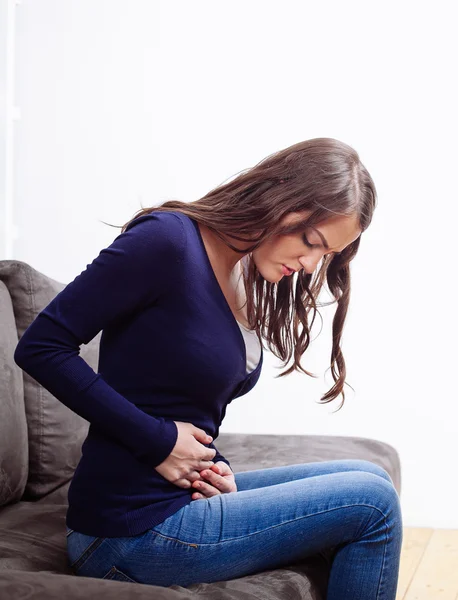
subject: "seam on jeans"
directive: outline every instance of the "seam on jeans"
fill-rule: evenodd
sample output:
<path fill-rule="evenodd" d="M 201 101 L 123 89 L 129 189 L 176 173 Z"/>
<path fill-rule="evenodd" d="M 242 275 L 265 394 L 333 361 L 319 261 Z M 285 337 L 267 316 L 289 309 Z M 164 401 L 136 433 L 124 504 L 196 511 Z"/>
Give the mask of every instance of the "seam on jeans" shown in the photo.
<path fill-rule="evenodd" d="M 356 536 L 352 539 L 352 543 L 358 540 L 361 536 L 362 532 L 364 532 L 367 526 L 367 525 L 372 517 L 374 511 L 372 510 L 369 514 L 369 515 L 366 521 L 362 527 L 360 527 L 358 531 Z"/>
<path fill-rule="evenodd" d="M 138 583 L 138 582 L 130 577 L 114 565 L 110 568 L 110 570 L 101 578 L 104 579 L 109 580 L 116 579 L 116 575 L 118 572 L 121 576 L 120 579 L 126 581 L 134 583 Z"/>
<path fill-rule="evenodd" d="M 345 508 L 362 507 L 373 508 L 383 515 L 386 523 L 386 515 L 378 507 L 366 504 L 353 504 L 349 505 L 346 505 L 309 514 L 293 519 L 276 524 L 266 528 L 246 535 L 242 535 L 237 537 L 218 541 L 219 542 L 205 543 L 191 544 L 188 542 L 184 542 L 175 538 L 167 538 L 187 545 L 200 546 L 210 546 L 219 545 L 223 543 L 235 541 L 247 538 L 251 536 L 266 532 L 271 529 L 306 518 Z M 168 537 L 155 531 L 149 530 L 154 533 L 163 537 Z"/>
<path fill-rule="evenodd" d="M 98 537 L 92 541 L 90 545 L 86 548 L 79 558 L 73 563 L 69 567 L 76 572 L 80 568 L 82 567 L 87 560 L 106 538 L 102 537 Z"/>
<path fill-rule="evenodd" d="M 384 514 L 382 513 L 384 517 L 385 529 L 385 536 L 384 551 L 382 563 L 382 566 L 380 570 L 380 575 L 379 582 L 377 587 L 377 591 L 376 598 L 378 599 L 382 581 L 382 577 L 385 566 L 386 553 L 387 549 L 388 535 L 388 527 L 386 518 Z"/>
<path fill-rule="evenodd" d="M 149 531 L 149 532 L 157 536 L 159 536 L 166 539 L 178 542 L 186 546 L 190 546 L 196 548 L 200 546 L 201 544 L 192 543 L 183 541 L 178 539 L 178 538 L 167 536 L 156 531 L 150 530 Z"/>

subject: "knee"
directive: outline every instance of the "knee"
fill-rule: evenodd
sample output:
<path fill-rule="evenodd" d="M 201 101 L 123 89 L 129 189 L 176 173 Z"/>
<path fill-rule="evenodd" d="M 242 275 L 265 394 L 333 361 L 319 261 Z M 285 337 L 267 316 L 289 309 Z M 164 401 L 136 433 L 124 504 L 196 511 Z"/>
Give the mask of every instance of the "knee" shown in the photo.
<path fill-rule="evenodd" d="M 353 481 L 356 490 L 359 490 L 360 497 L 364 499 L 363 503 L 367 503 L 377 509 L 385 518 L 389 518 L 393 524 L 402 527 L 402 520 L 400 499 L 398 494 L 391 482 L 384 477 L 379 477 L 377 473 L 362 471 L 357 474 L 355 472 Z"/>
<path fill-rule="evenodd" d="M 394 485 L 392 480 L 390 476 L 386 470 L 380 466 L 370 461 L 362 459 L 349 459 L 346 461 L 356 470 L 367 472 L 378 476 L 382 478 L 392 485 Z"/>
<path fill-rule="evenodd" d="M 399 550 L 402 542 L 403 530 L 403 524 L 401 506 L 399 495 L 393 485 L 384 478 L 377 476 L 376 474 L 362 471 L 352 471 L 351 482 L 355 499 L 355 503 L 366 508 L 373 508 L 369 518 L 365 523 L 365 531 L 381 531 L 397 541 Z"/>

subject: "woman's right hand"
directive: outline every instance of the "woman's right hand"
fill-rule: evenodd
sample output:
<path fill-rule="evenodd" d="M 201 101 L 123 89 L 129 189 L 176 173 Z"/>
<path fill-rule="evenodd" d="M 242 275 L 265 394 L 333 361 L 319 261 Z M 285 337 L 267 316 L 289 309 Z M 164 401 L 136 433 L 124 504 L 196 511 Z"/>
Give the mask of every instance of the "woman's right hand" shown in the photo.
<path fill-rule="evenodd" d="M 192 482 L 201 478 L 200 471 L 204 469 L 209 468 L 215 463 L 212 460 L 216 454 L 216 450 L 212 448 L 206 448 L 203 444 L 212 442 L 212 437 L 207 435 L 204 430 L 195 426 L 191 423 L 186 422 L 174 421 L 177 427 L 178 431 L 177 441 L 169 456 L 161 463 L 155 467 L 156 471 L 167 480 L 182 488 L 191 488 Z"/>

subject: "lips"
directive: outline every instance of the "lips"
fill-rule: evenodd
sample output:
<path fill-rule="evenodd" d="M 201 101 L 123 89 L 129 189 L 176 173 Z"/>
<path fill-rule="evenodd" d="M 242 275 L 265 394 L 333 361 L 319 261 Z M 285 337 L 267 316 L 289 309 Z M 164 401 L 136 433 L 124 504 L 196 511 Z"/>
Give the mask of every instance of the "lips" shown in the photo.
<path fill-rule="evenodd" d="M 291 269 L 289 269 L 286 265 L 282 264 L 282 270 L 283 274 L 288 275 L 292 275 L 295 271 Z"/>

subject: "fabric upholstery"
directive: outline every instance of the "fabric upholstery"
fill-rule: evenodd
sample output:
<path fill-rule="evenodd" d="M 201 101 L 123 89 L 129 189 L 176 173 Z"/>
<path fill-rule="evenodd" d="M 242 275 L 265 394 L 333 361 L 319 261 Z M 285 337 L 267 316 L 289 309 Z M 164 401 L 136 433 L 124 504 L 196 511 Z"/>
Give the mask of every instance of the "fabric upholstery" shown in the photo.
<path fill-rule="evenodd" d="M 81 447 L 88 430 L 89 423 L 70 410 L 26 373 L 21 370 L 13 361 L 14 368 L 23 376 L 24 388 L 24 399 L 28 428 L 29 454 L 29 475 L 25 491 L 24 499 L 38 499 L 55 489 L 71 477 L 81 456 Z M 41 310 L 66 286 L 41 273 L 22 261 L 7 260 L 0 262 L 0 280 L 6 284 L 12 301 L 19 339 Z M 94 370 L 98 369 L 98 351 L 101 332 L 88 344 L 82 346 L 80 355 Z"/>
<path fill-rule="evenodd" d="M 22 373 L 13 360 L 13 355 L 18 339 L 11 298 L 7 288 L 0 279 L 0 329 L 1 333 L 0 350 L 0 507 L 10 502 L 16 502 L 20 500 L 24 492 L 27 481 L 28 471 L 28 451 L 27 426 L 23 396 L 23 388 Z"/>

